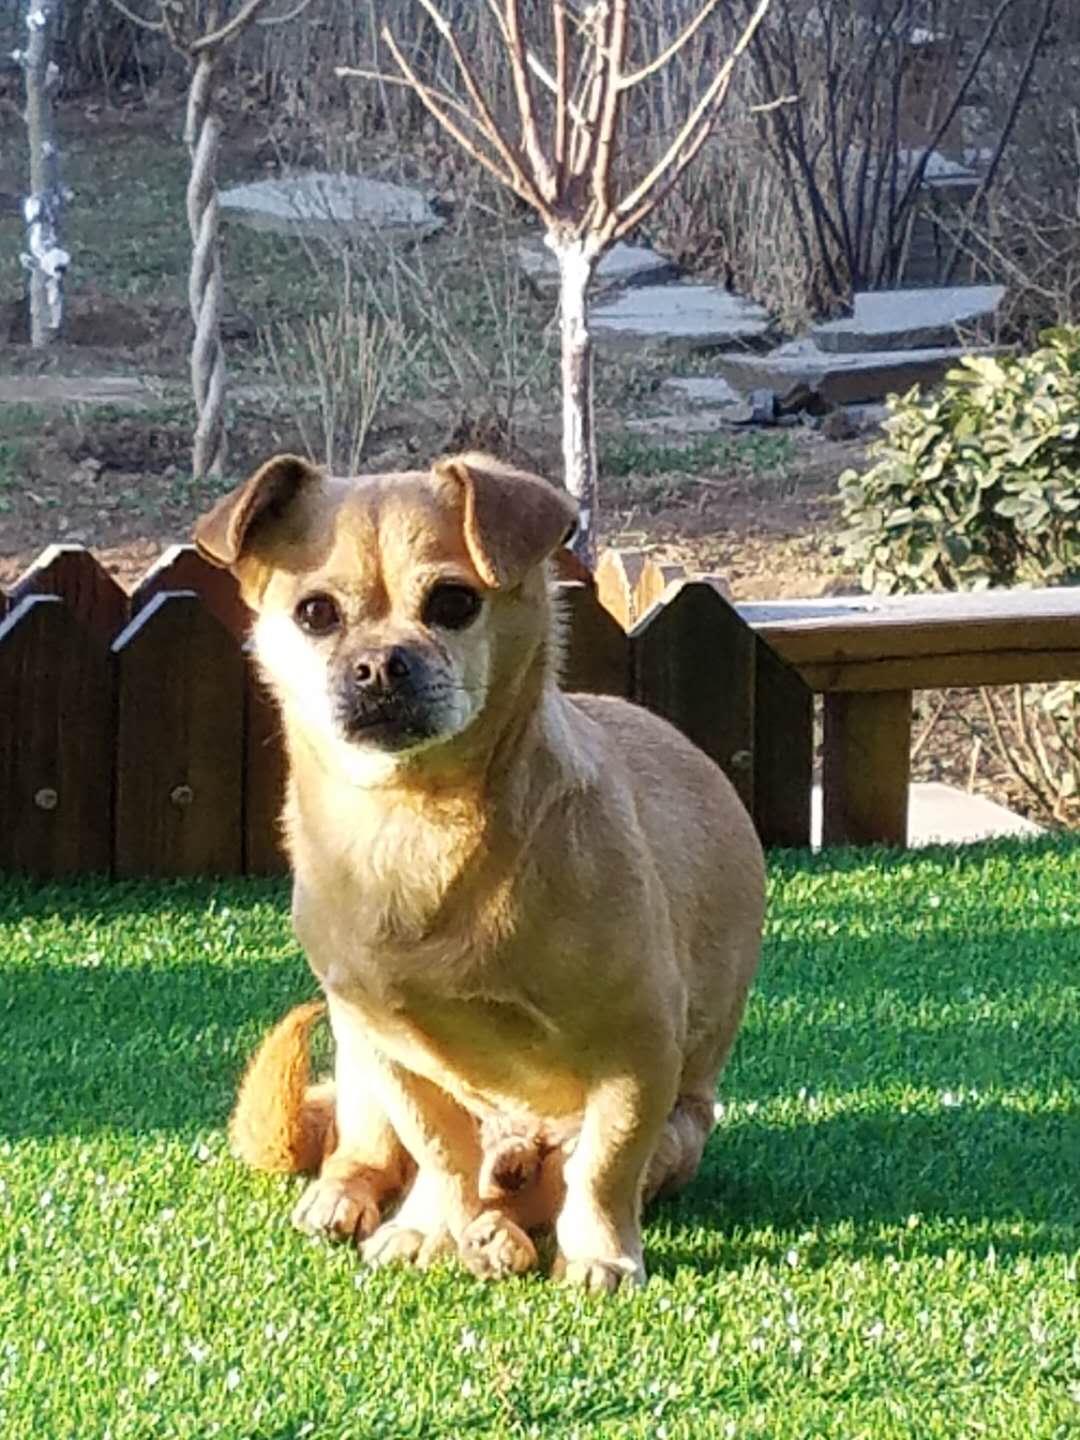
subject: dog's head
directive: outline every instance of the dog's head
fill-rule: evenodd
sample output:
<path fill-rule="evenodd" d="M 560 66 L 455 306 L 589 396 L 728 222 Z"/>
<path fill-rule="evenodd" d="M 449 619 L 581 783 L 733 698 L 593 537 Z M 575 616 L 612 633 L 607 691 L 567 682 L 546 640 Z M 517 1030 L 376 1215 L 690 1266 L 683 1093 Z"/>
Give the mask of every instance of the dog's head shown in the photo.
<path fill-rule="evenodd" d="M 549 637 L 545 562 L 572 530 L 576 513 L 568 496 L 541 479 L 512 470 L 485 456 L 469 454 L 438 461 L 430 472 L 332 479 L 296 456 L 277 456 L 219 502 L 195 527 L 196 546 L 207 560 L 235 571 L 245 600 L 256 614 L 254 637 L 259 663 L 293 722 L 356 783 L 375 782 L 392 774 L 403 759 L 456 737 L 481 722 L 493 696 L 505 694 L 541 655 Z"/>

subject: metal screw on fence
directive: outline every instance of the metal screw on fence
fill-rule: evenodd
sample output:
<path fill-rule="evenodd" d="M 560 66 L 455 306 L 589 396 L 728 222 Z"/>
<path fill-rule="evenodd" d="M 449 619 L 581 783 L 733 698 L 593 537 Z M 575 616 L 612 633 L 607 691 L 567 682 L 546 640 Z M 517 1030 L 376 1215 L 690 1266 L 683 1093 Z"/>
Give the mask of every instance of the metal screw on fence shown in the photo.
<path fill-rule="evenodd" d="M 181 808 L 185 808 L 191 805 L 194 799 L 194 793 L 191 787 L 185 783 L 174 787 L 170 794 L 170 799 L 173 804 Z"/>
<path fill-rule="evenodd" d="M 37 808 L 46 811 L 51 811 L 57 807 L 59 798 L 56 789 L 48 787 L 42 787 L 35 792 L 34 803 Z"/>

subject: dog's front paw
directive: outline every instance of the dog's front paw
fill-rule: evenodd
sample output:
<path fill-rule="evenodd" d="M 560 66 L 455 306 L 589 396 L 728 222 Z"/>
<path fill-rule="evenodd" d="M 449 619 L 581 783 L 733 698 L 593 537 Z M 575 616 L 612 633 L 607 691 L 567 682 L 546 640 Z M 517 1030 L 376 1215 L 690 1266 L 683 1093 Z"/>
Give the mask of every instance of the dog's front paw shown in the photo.
<path fill-rule="evenodd" d="M 442 1256 L 453 1254 L 455 1248 L 449 1230 L 443 1227 L 429 1233 L 389 1220 L 381 1225 L 361 1247 L 362 1256 L 365 1262 L 377 1268 L 395 1264 L 409 1264 L 424 1269 Z"/>
<path fill-rule="evenodd" d="M 568 1259 L 561 1255 L 556 1259 L 553 1274 L 568 1284 L 582 1288 L 591 1293 L 612 1293 L 623 1284 L 644 1285 L 646 1277 L 644 1267 L 641 1262 L 628 1255 L 599 1258 L 579 1259 Z"/>
<path fill-rule="evenodd" d="M 307 1234 L 323 1234 L 338 1240 L 363 1240 L 379 1227 L 380 1215 L 378 1200 L 370 1183 L 361 1176 L 348 1179 L 317 1179 L 308 1186 L 292 1213 L 292 1223 Z"/>
<path fill-rule="evenodd" d="M 485 1211 L 470 1223 L 461 1236 L 459 1252 L 462 1263 L 475 1275 L 483 1279 L 496 1279 L 523 1273 L 536 1267 L 538 1260 L 536 1249 L 527 1233 L 505 1216 L 495 1211 Z"/>

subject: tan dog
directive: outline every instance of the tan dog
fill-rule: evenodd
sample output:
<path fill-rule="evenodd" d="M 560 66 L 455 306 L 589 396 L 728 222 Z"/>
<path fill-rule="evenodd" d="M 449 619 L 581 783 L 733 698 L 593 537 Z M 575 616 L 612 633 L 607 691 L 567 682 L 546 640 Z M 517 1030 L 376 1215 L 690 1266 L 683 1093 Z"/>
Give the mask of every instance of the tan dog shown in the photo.
<path fill-rule="evenodd" d="M 479 455 L 439 461 L 431 472 L 331 480 L 293 456 L 278 456 L 216 505 L 195 530 L 200 552 L 234 571 L 253 611 L 256 657 L 283 710 L 291 770 L 283 824 L 294 869 L 294 926 L 325 992 L 336 1048 L 334 1093 L 317 1089 L 295 1105 L 291 1161 L 323 1165 L 298 1210 L 308 1228 L 363 1237 L 369 1261 L 424 1260 L 451 1241 L 477 1273 L 506 1274 L 536 1263 L 525 1227 L 554 1217 L 561 1273 L 593 1290 L 644 1277 L 640 1219 L 643 1190 L 671 1189 L 694 1175 L 712 1123 L 715 1081 L 734 1039 L 759 952 L 764 890 L 761 850 L 748 817 L 721 770 L 665 722 L 619 699 L 563 695 L 557 688 L 558 639 L 546 564 L 575 522 L 564 493 Z M 486 1208 L 481 1195 L 484 1146 L 522 1151 L 528 1180 L 519 1203 Z M 289 1019 L 275 1041 L 288 1092 L 300 1097 L 307 1073 L 296 1057 L 313 1010 Z M 233 1135 L 258 1128 L 261 1080 L 251 1078 Z M 379 1223 L 388 1200 L 408 1186 L 399 1211 Z M 556 1160 L 533 1175 L 529 1152 Z"/>

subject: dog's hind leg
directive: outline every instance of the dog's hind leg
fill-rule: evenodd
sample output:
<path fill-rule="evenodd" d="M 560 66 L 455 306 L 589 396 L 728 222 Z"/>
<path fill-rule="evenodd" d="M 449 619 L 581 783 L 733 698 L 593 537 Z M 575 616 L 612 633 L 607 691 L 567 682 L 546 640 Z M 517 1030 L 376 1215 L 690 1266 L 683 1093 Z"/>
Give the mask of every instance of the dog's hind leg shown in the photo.
<path fill-rule="evenodd" d="M 646 1203 L 655 1198 L 674 1193 L 693 1179 L 699 1167 L 705 1145 L 715 1125 L 713 1090 L 712 1086 L 703 1086 L 679 1094 L 666 1122 L 646 1173 L 643 1196 Z"/>

